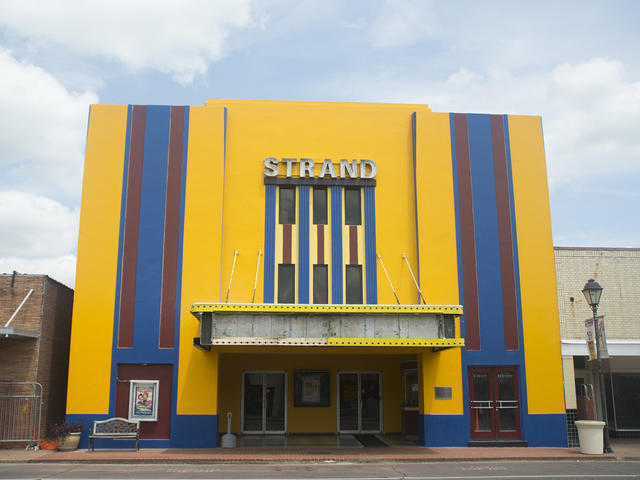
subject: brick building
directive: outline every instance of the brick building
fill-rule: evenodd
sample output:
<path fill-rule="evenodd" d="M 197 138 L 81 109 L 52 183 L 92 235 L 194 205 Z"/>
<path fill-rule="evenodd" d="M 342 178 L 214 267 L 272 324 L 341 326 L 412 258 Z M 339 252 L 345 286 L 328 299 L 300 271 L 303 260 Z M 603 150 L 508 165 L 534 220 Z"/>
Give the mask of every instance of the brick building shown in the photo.
<path fill-rule="evenodd" d="M 0 274 L 0 382 L 36 382 L 42 384 L 42 398 L 41 437 L 47 436 L 47 425 L 64 420 L 73 298 L 73 290 L 45 275 L 14 274 Z M 29 295 L 13 320 L 7 325 L 8 320 L 28 295 Z"/>
<path fill-rule="evenodd" d="M 596 404 L 600 399 L 597 370 L 597 362 L 588 360 L 588 353 L 585 338 L 585 320 L 592 317 L 592 312 L 581 292 L 588 279 L 593 278 L 604 288 L 598 310 L 598 315 L 604 315 L 604 320 L 609 358 L 604 363 L 608 418 L 611 432 L 619 435 L 640 431 L 640 324 L 640 248 L 581 248 L 555 247 L 559 310 L 567 409 L 570 414 L 575 414 L 577 406 L 576 389 L 580 395 L 581 384 L 592 384 L 595 389 Z"/>

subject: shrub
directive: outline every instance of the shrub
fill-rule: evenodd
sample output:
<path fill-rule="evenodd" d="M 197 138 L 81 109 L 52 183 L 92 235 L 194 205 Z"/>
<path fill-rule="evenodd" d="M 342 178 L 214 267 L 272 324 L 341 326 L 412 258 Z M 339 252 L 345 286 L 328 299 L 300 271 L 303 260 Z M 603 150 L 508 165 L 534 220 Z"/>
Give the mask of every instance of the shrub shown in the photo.
<path fill-rule="evenodd" d="M 49 430 L 52 436 L 56 438 L 62 437 L 70 433 L 76 433 L 81 432 L 84 428 L 84 424 L 81 422 L 66 422 L 55 424 L 50 425 Z"/>

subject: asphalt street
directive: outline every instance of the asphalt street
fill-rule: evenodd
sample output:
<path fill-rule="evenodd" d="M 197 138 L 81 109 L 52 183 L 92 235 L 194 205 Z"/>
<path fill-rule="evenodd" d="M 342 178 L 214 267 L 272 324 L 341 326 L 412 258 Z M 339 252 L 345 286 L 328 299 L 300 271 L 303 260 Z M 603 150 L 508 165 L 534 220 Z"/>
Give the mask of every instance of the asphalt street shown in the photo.
<path fill-rule="evenodd" d="M 0 479 L 199 479 L 278 479 L 367 480 L 482 479 L 640 479 L 640 461 L 540 461 L 476 462 L 385 463 L 372 463 L 268 464 L 86 464 L 44 464 L 30 463 L 0 464 Z"/>

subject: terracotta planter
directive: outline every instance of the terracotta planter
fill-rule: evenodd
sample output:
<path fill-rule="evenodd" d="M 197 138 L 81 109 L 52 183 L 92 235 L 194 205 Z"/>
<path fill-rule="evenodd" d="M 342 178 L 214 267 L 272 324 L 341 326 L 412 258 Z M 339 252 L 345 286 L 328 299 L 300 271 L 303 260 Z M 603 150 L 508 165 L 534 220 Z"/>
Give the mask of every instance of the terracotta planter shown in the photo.
<path fill-rule="evenodd" d="M 56 450 L 57 448 L 57 442 L 56 440 L 46 439 L 42 439 L 40 443 L 40 448 L 43 450 Z"/>
<path fill-rule="evenodd" d="M 77 449 L 80 440 L 81 432 L 76 432 L 74 433 L 70 433 L 64 436 L 58 438 L 58 451 L 71 451 Z"/>

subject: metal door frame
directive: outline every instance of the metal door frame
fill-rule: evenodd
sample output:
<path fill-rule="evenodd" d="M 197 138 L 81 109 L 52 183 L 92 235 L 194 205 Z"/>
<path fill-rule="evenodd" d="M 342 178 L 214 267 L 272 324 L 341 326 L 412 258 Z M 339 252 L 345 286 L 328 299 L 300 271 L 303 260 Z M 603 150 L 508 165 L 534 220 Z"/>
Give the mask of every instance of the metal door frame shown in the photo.
<path fill-rule="evenodd" d="M 336 377 L 336 415 L 337 429 L 338 433 L 355 434 L 372 434 L 381 433 L 383 430 L 383 400 L 382 377 L 382 371 L 354 370 L 345 370 L 343 371 L 338 371 Z M 358 430 L 340 430 L 340 376 L 343 374 L 356 374 L 358 379 L 357 386 L 357 396 L 358 410 L 357 418 Z M 362 374 L 374 374 L 378 376 L 379 399 L 379 430 L 362 430 L 361 380 Z"/>
<path fill-rule="evenodd" d="M 284 434 L 287 432 L 288 410 L 288 384 L 287 371 L 275 370 L 271 371 L 263 370 L 259 370 L 255 371 L 251 370 L 242 372 L 242 385 L 241 408 L 241 422 L 240 429 L 242 434 L 250 435 L 254 434 L 256 435 L 275 434 L 273 435 Z M 266 374 L 280 374 L 284 375 L 284 382 L 283 386 L 284 398 L 284 430 L 266 430 Z M 248 374 L 260 374 L 263 376 L 262 391 L 262 430 L 254 430 L 248 431 L 244 430 L 244 424 L 245 388 L 245 376 Z"/>
<path fill-rule="evenodd" d="M 520 440 L 522 435 L 521 420 L 521 393 L 519 389 L 518 367 L 513 365 L 495 366 L 479 366 L 468 366 L 469 399 L 470 436 L 471 440 Z M 498 373 L 501 371 L 506 371 L 513 373 L 514 385 L 514 394 L 518 400 L 498 400 Z M 488 374 L 489 386 L 489 400 L 483 401 L 473 401 L 474 394 L 473 377 L 473 372 L 485 372 Z M 490 409 L 491 419 L 491 430 L 486 432 L 474 432 L 473 427 L 473 409 Z M 516 426 L 516 430 L 512 431 L 500 431 L 500 417 L 498 414 L 499 409 L 513 409 L 517 409 L 515 421 Z M 474 405 L 474 403 L 482 403 L 482 405 Z M 514 401 L 517 405 L 512 405 Z"/>

